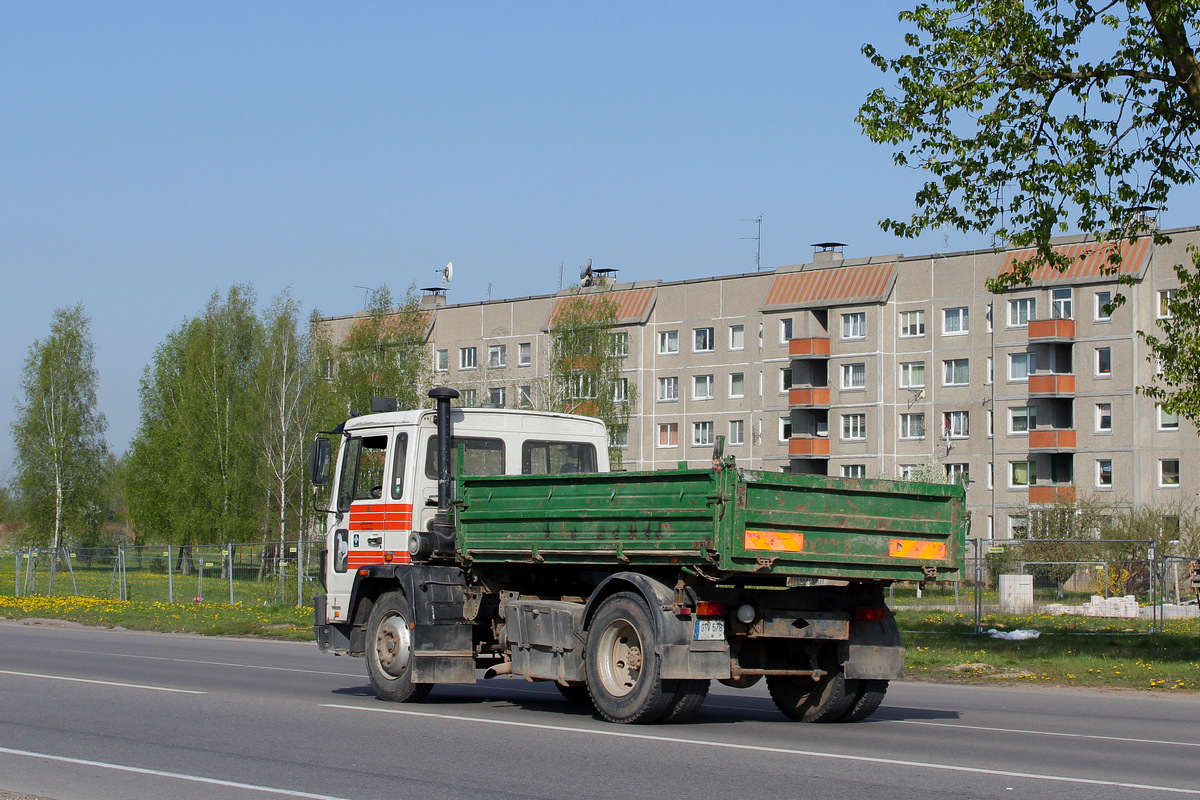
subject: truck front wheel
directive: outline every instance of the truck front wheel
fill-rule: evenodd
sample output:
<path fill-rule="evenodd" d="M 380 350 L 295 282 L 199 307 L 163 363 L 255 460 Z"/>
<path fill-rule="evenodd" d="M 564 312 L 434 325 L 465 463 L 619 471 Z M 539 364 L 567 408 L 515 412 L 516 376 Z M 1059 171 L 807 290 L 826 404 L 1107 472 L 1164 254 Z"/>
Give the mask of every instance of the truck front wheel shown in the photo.
<path fill-rule="evenodd" d="M 433 684 L 419 684 L 412 681 L 413 631 L 410 625 L 412 614 L 406 599 L 400 592 L 388 592 L 378 598 L 369 617 L 366 656 L 369 677 L 375 692 L 380 699 L 396 702 L 417 701 L 428 695 Z"/>
<path fill-rule="evenodd" d="M 655 645 L 655 630 L 650 610 L 637 594 L 625 592 L 616 594 L 604 601 L 596 613 L 590 628 L 586 654 L 587 688 L 597 711 L 607 720 L 619 723 L 657 723 L 670 712 L 676 700 L 676 681 L 661 680 Z"/>

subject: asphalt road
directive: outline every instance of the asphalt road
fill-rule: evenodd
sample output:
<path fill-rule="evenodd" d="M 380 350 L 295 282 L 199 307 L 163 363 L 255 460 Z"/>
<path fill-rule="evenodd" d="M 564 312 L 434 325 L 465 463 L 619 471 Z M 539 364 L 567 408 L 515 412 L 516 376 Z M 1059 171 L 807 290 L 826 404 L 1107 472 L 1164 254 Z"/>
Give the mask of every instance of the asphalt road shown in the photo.
<path fill-rule="evenodd" d="M 762 685 L 738 692 L 715 684 L 707 703 L 693 722 L 667 726 L 617 726 L 601 721 L 587 708 L 565 702 L 552 686 L 501 678 L 471 686 L 439 687 L 421 704 L 386 704 L 372 696 L 361 660 L 323 656 L 314 645 L 19 625 L 0 622 L 0 790 L 62 800 L 280 798 L 414 800 L 421 798 L 666 798 L 921 798 L 1103 798 L 1200 797 L 1200 699 L 1195 696 L 897 683 L 870 722 L 812 726 L 787 721 L 775 710 Z"/>

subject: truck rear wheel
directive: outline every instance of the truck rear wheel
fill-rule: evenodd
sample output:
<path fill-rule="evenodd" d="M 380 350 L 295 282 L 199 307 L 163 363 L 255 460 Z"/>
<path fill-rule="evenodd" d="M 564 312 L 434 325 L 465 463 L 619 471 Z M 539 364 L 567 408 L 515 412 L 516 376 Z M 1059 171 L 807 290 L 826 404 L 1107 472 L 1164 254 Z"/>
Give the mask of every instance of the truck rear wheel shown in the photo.
<path fill-rule="evenodd" d="M 587 689 L 597 710 L 608 721 L 620 723 L 652 723 L 660 721 L 670 712 L 676 700 L 677 682 L 661 680 L 655 646 L 655 630 L 650 610 L 638 595 L 626 592 L 616 594 L 604 601 L 596 613 L 590 629 L 586 654 Z"/>
<path fill-rule="evenodd" d="M 366 656 L 369 677 L 375 692 L 380 699 L 396 702 L 416 701 L 425 698 L 432 689 L 432 684 L 419 684 L 412 681 L 413 644 L 411 623 L 412 613 L 406 598 L 400 592 L 389 592 L 378 598 L 369 617 Z"/>
<path fill-rule="evenodd" d="M 767 676 L 767 684 L 771 697 L 781 712 L 793 720 L 805 722 L 831 722 L 840 719 L 850 711 L 858 691 L 857 680 L 846 680 L 840 665 L 830 671 L 818 681 L 803 676 Z"/>
<path fill-rule="evenodd" d="M 840 722 L 857 722 L 866 719 L 872 715 L 882 703 L 889 685 L 889 681 L 874 679 L 857 680 L 858 688 L 851 706 L 844 716 L 839 719 Z"/>

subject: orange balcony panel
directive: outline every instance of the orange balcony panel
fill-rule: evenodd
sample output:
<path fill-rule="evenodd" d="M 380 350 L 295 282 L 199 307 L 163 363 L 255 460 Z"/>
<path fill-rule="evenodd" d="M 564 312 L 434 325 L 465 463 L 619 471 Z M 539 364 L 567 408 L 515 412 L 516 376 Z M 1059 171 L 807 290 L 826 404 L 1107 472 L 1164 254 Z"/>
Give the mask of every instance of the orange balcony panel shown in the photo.
<path fill-rule="evenodd" d="M 1028 325 L 1028 336 L 1030 340 L 1073 340 L 1075 336 L 1075 321 L 1070 319 L 1031 320 Z"/>
<path fill-rule="evenodd" d="M 789 354 L 793 357 L 828 357 L 830 353 L 830 338 L 806 338 L 789 340 Z"/>
<path fill-rule="evenodd" d="M 1029 432 L 1029 450 L 1048 450 L 1052 451 L 1063 450 L 1074 450 L 1076 446 L 1076 431 L 1072 429 L 1043 429 Z"/>
<path fill-rule="evenodd" d="M 829 439 L 825 437 L 795 437 L 789 440 L 789 456 L 828 456 L 830 452 L 830 446 Z"/>
<path fill-rule="evenodd" d="M 1073 503 L 1076 499 L 1076 487 L 1072 485 L 1031 485 L 1029 489 L 1029 504 Z"/>
<path fill-rule="evenodd" d="M 830 406 L 830 388 L 815 387 L 817 388 L 792 388 L 789 392 L 789 404 L 792 406 Z"/>
<path fill-rule="evenodd" d="M 1073 395 L 1075 391 L 1076 376 L 1072 374 L 1035 374 L 1028 377 L 1028 390 L 1030 395 Z"/>

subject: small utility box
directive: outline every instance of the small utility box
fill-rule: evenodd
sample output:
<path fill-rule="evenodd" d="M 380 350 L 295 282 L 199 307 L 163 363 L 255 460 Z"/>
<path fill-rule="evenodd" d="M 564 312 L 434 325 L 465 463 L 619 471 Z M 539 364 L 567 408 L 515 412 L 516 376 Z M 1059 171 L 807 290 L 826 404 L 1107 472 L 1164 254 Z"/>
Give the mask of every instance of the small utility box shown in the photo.
<path fill-rule="evenodd" d="M 1033 611 L 1034 607 L 1033 590 L 1033 576 L 1025 574 L 1001 574 L 999 578 L 999 604 L 1001 612 L 1012 613 L 1025 613 Z"/>

